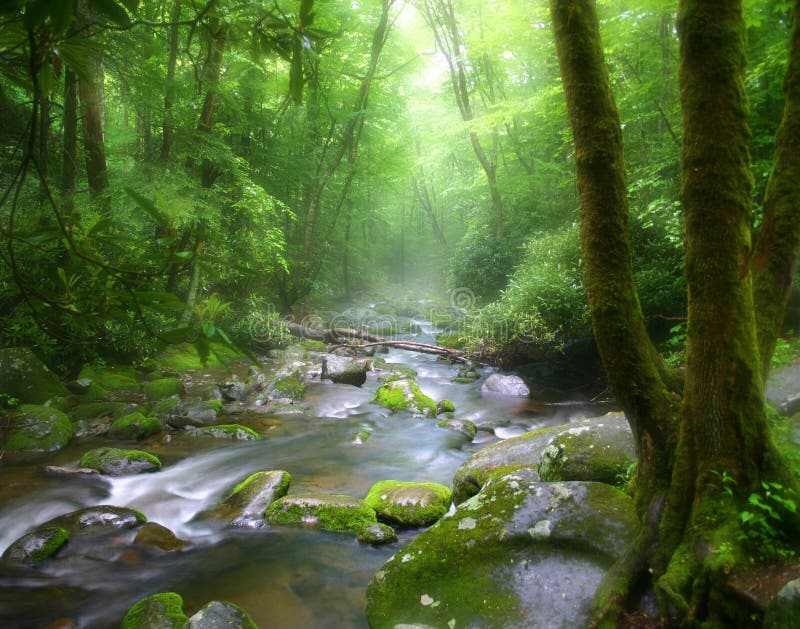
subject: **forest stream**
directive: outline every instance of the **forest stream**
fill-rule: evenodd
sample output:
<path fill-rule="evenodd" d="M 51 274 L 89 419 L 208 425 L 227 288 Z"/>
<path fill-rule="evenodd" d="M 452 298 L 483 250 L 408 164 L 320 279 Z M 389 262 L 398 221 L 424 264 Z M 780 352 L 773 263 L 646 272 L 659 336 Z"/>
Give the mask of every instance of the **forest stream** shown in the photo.
<path fill-rule="evenodd" d="M 236 413 L 234 421 L 253 428 L 265 438 L 246 442 L 192 438 L 181 432 L 157 436 L 139 446 L 158 455 L 165 464 L 161 472 L 124 477 L 54 478 L 42 474 L 43 462 L 3 466 L 0 499 L 0 552 L 21 535 L 53 517 L 87 506 L 105 504 L 139 509 L 150 521 L 162 524 L 192 545 L 180 552 L 140 555 L 129 545 L 111 544 L 51 559 L 36 570 L 5 568 L 0 577 L 0 623 L 5 627 L 44 626 L 58 619 L 70 619 L 78 627 L 116 627 L 132 603 L 154 592 L 175 591 L 182 595 L 188 612 L 213 599 L 233 602 L 247 610 L 259 626 L 272 628 L 365 627 L 364 596 L 368 581 L 386 560 L 410 542 L 420 531 L 399 531 L 399 542 L 375 548 L 361 543 L 348 534 L 290 527 L 232 528 L 196 516 L 219 502 L 230 489 L 249 475 L 259 470 L 287 470 L 292 478 L 290 493 L 318 492 L 363 497 L 375 482 L 386 479 L 435 482 L 450 486 L 455 470 L 473 451 L 492 442 L 586 415 L 586 410 L 573 406 L 543 406 L 525 398 L 506 398 L 481 394 L 481 384 L 494 368 L 479 368 L 481 378 L 470 384 L 450 382 L 459 367 L 430 355 L 393 349 L 383 356 L 388 363 L 401 363 L 416 371 L 419 387 L 432 398 L 452 400 L 459 418 L 470 419 L 480 428 L 474 440 L 437 426 L 433 418 L 418 418 L 404 412 L 393 413 L 372 402 L 380 382 L 372 371 L 362 388 L 319 379 L 319 355 L 311 355 L 310 368 L 318 373 L 309 380 L 303 403 L 306 413 L 273 415 L 228 405 L 223 413 Z M 46 460 L 46 464 L 75 466 L 83 453 L 97 444 L 84 437 Z M 196 380 L 223 382 L 231 375 L 221 368 L 195 376 Z M 423 324 L 422 333 L 397 337 L 434 343 L 431 324 Z M 372 434 L 362 443 L 355 437 L 364 429 Z M 115 531 L 115 535 L 132 537 L 134 533 Z"/>

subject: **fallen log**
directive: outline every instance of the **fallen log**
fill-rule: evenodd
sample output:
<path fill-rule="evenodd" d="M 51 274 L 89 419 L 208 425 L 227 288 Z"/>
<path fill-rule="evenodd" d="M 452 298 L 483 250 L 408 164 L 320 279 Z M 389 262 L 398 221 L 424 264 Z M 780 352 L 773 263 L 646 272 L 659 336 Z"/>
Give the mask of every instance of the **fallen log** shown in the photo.
<path fill-rule="evenodd" d="M 392 340 L 383 340 L 383 341 L 360 344 L 341 344 L 330 348 L 330 352 L 340 348 L 363 349 L 379 346 L 392 347 L 405 350 L 442 356 L 454 361 L 463 363 L 470 362 L 475 362 L 488 367 L 491 363 L 486 362 L 482 356 L 451 348 L 447 348 L 442 346 L 422 343 L 412 341 Z"/>
<path fill-rule="evenodd" d="M 313 328 L 294 323 L 287 323 L 286 325 L 288 330 L 292 335 L 297 337 L 321 341 L 330 344 L 341 343 L 344 338 L 354 338 L 380 344 L 387 341 L 385 338 L 378 335 L 350 328 L 333 328 L 321 329 Z"/>

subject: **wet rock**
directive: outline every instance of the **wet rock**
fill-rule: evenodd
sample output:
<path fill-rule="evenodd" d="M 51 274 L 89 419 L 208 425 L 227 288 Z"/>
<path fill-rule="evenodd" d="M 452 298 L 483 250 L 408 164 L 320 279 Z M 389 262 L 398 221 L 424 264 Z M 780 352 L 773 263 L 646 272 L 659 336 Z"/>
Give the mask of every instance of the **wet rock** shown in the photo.
<path fill-rule="evenodd" d="M 191 426 L 199 427 L 214 424 L 218 419 L 219 414 L 222 409 L 222 403 L 217 400 L 208 400 L 185 405 L 182 416 L 174 416 L 169 419 L 169 424 L 176 428 Z"/>
<path fill-rule="evenodd" d="M 260 471 L 249 476 L 243 482 L 236 486 L 228 497 L 222 503 L 202 515 L 218 519 L 227 520 L 230 526 L 256 528 L 265 526 L 264 514 L 267 508 L 276 500 L 287 494 L 291 481 L 291 477 L 288 472 L 280 470 L 274 471 Z"/>
<path fill-rule="evenodd" d="M 415 381 L 405 378 L 401 378 L 384 383 L 377 391 L 373 401 L 393 411 L 406 410 L 418 415 L 432 417 L 436 415 L 436 405 L 432 399 L 423 393 Z"/>
<path fill-rule="evenodd" d="M 306 386 L 301 377 L 300 372 L 296 370 L 289 374 L 280 376 L 273 382 L 269 388 L 269 400 L 276 400 L 293 402 L 296 400 L 300 400 L 304 397 Z"/>
<path fill-rule="evenodd" d="M 184 629 L 258 629 L 256 624 L 245 610 L 232 603 L 220 601 L 211 601 L 190 617 L 184 626 Z"/>
<path fill-rule="evenodd" d="M 139 412 L 134 412 L 115 420 L 111 425 L 109 429 L 109 436 L 114 439 L 125 440 L 140 440 L 158 433 L 162 431 L 162 426 L 161 422 L 158 418 L 151 416 L 146 416 Z"/>
<path fill-rule="evenodd" d="M 220 439 L 227 439 L 241 441 L 250 441 L 262 439 L 260 435 L 250 428 L 237 424 L 219 424 L 219 425 L 196 428 L 191 429 L 189 434 L 196 437 L 210 437 Z"/>
<path fill-rule="evenodd" d="M 448 487 L 436 483 L 424 482 L 407 482 L 387 480 L 374 483 L 364 500 L 375 511 L 379 521 L 397 525 L 403 528 L 416 528 L 430 526 L 449 511 L 452 493 Z"/>
<path fill-rule="evenodd" d="M 500 396 L 513 397 L 529 397 L 530 393 L 529 387 L 521 377 L 514 375 L 505 375 L 496 373 L 489 376 L 482 385 L 481 392 Z"/>
<path fill-rule="evenodd" d="M 437 415 L 445 413 L 455 413 L 455 406 L 451 401 L 447 399 L 443 399 L 437 403 Z"/>
<path fill-rule="evenodd" d="M 185 393 L 185 387 L 182 381 L 173 377 L 168 378 L 161 378 L 153 380 L 144 385 L 144 394 L 152 401 L 158 400 Z"/>
<path fill-rule="evenodd" d="M 786 584 L 769 604 L 765 613 L 763 623 L 763 629 L 786 629 L 798 626 L 798 621 L 800 618 L 800 579 L 794 579 Z"/>
<path fill-rule="evenodd" d="M 40 562 L 54 555 L 69 541 L 69 532 L 63 528 L 55 526 L 44 526 L 21 537 L 12 543 L 5 551 L 2 556 L 3 560 L 17 562 Z"/>
<path fill-rule="evenodd" d="M 519 468 L 533 468 L 538 470 L 544 462 L 544 467 L 541 471 L 551 480 L 594 480 L 613 484 L 618 482 L 635 460 L 632 435 L 626 419 L 622 413 L 611 413 L 604 416 L 537 430 L 490 445 L 478 451 L 460 466 L 453 479 L 454 502 L 458 504 L 477 493 L 490 478 L 497 477 Z"/>
<path fill-rule="evenodd" d="M 138 601 L 127 612 L 121 623 L 121 629 L 181 629 L 188 620 L 183 609 L 183 598 L 175 592 L 167 592 L 154 594 Z"/>
<path fill-rule="evenodd" d="M 191 545 L 189 541 L 178 539 L 171 530 L 155 522 L 146 522 L 138 531 L 134 541 L 135 545 L 150 548 L 155 548 L 160 550 L 169 552 L 181 550 L 186 547 Z"/>
<path fill-rule="evenodd" d="M 70 410 L 69 414 L 73 421 L 79 421 L 102 418 L 119 417 L 122 410 L 128 408 L 128 404 L 124 402 L 90 402 L 80 404 Z"/>
<path fill-rule="evenodd" d="M 43 473 L 48 476 L 67 478 L 76 477 L 80 478 L 95 477 L 100 477 L 100 471 L 96 469 L 86 467 L 76 468 L 57 466 L 45 466 L 43 469 Z"/>
<path fill-rule="evenodd" d="M 133 509 L 108 505 L 99 505 L 74 511 L 55 518 L 42 525 L 37 530 L 46 527 L 62 527 L 72 534 L 78 532 L 93 529 L 105 529 L 109 530 L 118 529 L 130 529 L 145 523 L 148 519 L 140 512 Z"/>
<path fill-rule="evenodd" d="M 66 414 L 52 407 L 28 404 L 24 404 L 10 413 L 8 423 L 2 443 L 4 449 L 8 451 L 31 452 L 47 452 L 59 450 L 68 444 L 72 437 L 74 431 L 73 426 Z"/>
<path fill-rule="evenodd" d="M 41 404 L 54 396 L 64 396 L 70 393 L 55 374 L 51 371 L 27 348 L 0 348 L 0 392 L 27 404 Z"/>
<path fill-rule="evenodd" d="M 465 419 L 447 419 L 438 422 L 438 426 L 463 435 L 470 440 L 474 439 L 477 433 L 477 427 L 472 421 Z"/>
<path fill-rule="evenodd" d="M 348 384 L 356 386 L 362 386 L 366 380 L 367 368 L 368 366 L 366 360 L 356 360 L 349 358 L 330 354 L 323 357 L 322 362 L 322 367 L 321 378 L 330 380 L 336 383 Z"/>
<path fill-rule="evenodd" d="M 230 380 L 219 386 L 220 393 L 224 401 L 233 402 L 239 401 L 245 399 L 247 395 L 247 384 L 236 380 Z"/>
<path fill-rule="evenodd" d="M 356 539 L 362 543 L 375 546 L 398 542 L 398 535 L 394 528 L 383 523 L 378 522 L 366 526 L 359 530 L 356 535 Z"/>
<path fill-rule="evenodd" d="M 300 525 L 332 531 L 351 531 L 357 534 L 365 528 L 377 522 L 375 511 L 362 500 L 346 495 L 323 494 L 285 496 L 272 503 L 265 513 L 265 520 L 271 525 Z"/>
<path fill-rule="evenodd" d="M 156 456 L 143 451 L 104 447 L 91 450 L 83 455 L 80 462 L 80 467 L 93 469 L 110 476 L 120 476 L 159 471 L 162 466 L 161 461 Z"/>
<path fill-rule="evenodd" d="M 415 538 L 411 544 L 391 558 L 374 576 L 367 589 L 366 611 L 370 628 L 392 628 L 400 624 L 419 624 L 437 627 L 578 627 L 587 625 L 594 592 L 610 565 L 619 557 L 638 528 L 632 499 L 617 489 L 601 483 L 582 482 L 540 483 L 535 472 L 523 469 L 488 483 L 482 492 Z"/>

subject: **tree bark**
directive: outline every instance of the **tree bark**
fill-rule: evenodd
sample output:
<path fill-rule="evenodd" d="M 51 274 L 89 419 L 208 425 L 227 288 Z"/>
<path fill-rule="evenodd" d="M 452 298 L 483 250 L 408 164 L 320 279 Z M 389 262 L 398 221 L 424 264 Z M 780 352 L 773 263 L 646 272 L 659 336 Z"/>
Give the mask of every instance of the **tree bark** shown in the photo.
<path fill-rule="evenodd" d="M 74 72 L 66 67 L 64 75 L 63 132 L 63 157 L 61 179 L 61 190 L 64 197 L 70 199 L 75 190 L 77 178 L 77 136 L 78 124 L 77 109 L 78 105 L 77 88 L 77 79 Z"/>
<path fill-rule="evenodd" d="M 82 77 L 78 82 L 82 125 L 82 136 L 85 155 L 87 178 L 90 190 L 94 194 L 100 194 L 108 185 L 104 140 L 104 75 L 102 59 L 92 56 L 87 58 Z"/>
<path fill-rule="evenodd" d="M 197 128 L 201 132 L 212 134 L 214 123 L 214 110 L 222 64 L 223 55 L 228 35 L 228 27 L 215 18 L 208 23 L 208 35 L 207 54 L 202 73 L 202 81 L 205 86 L 205 93 Z M 210 159 L 205 158 L 201 166 L 201 185 L 206 188 L 210 188 L 214 183 L 221 173 L 219 166 Z"/>
<path fill-rule="evenodd" d="M 162 141 L 160 153 L 160 161 L 162 165 L 168 162 L 174 135 L 174 127 L 175 123 L 172 110 L 174 106 L 176 95 L 175 75 L 176 71 L 178 51 L 179 23 L 182 6 L 180 2 L 175 2 L 170 13 L 169 50 L 165 83 Z"/>

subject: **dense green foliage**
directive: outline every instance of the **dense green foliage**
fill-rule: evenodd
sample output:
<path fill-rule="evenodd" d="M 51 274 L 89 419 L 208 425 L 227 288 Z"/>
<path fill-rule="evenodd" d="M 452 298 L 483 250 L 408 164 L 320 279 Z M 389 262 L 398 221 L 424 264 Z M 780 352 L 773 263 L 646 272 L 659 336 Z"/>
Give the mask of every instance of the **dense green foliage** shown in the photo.
<path fill-rule="evenodd" d="M 484 306 L 461 332 L 471 342 L 501 348 L 555 346 L 590 334 L 576 231 L 577 211 L 572 149 L 545 7 L 467 0 L 371 1 L 355 5 L 323 0 L 264 3 L 88 0 L 76 3 L 21 1 L 4 6 L 0 24 L 1 197 L 0 302 L 2 345 L 25 345 L 66 371 L 87 360 L 138 360 L 168 343 L 190 340 L 206 355 L 214 342 L 271 345 L 287 342 L 278 317 L 308 310 L 304 302 L 334 299 L 364 290 L 397 295 L 403 288 L 466 289 Z M 600 3 L 608 60 L 624 128 L 637 281 L 648 325 L 664 340 L 685 310 L 679 206 L 677 47 L 672 4 L 650 1 L 632 11 Z M 757 199 L 765 189 L 785 66 L 786 3 L 776 1 L 749 6 L 751 116 Z M 448 55 L 447 25 L 458 26 L 458 55 Z"/>

